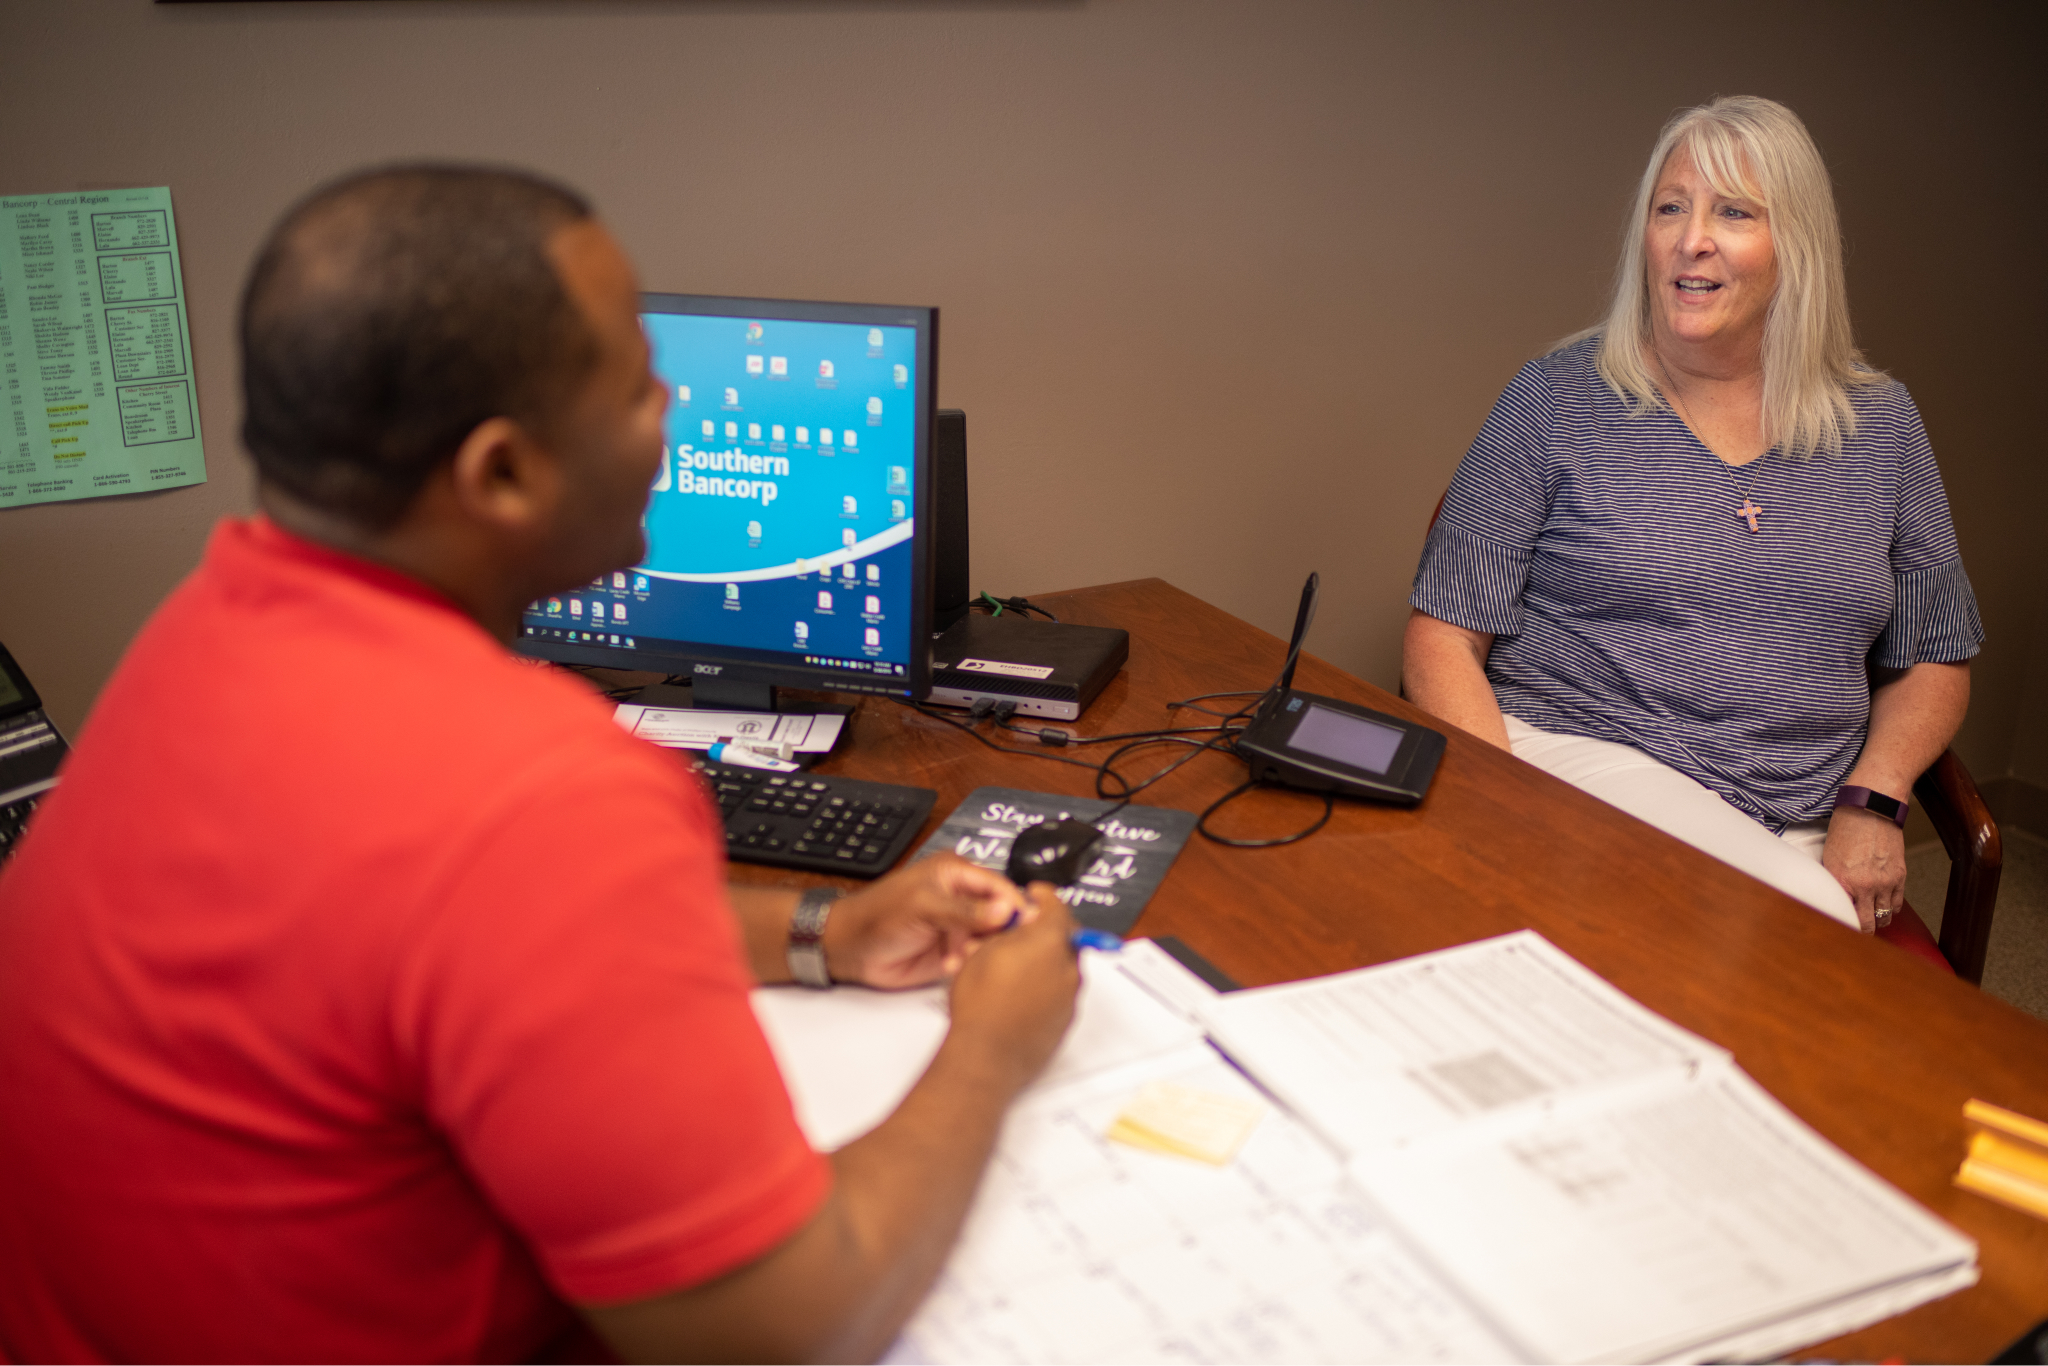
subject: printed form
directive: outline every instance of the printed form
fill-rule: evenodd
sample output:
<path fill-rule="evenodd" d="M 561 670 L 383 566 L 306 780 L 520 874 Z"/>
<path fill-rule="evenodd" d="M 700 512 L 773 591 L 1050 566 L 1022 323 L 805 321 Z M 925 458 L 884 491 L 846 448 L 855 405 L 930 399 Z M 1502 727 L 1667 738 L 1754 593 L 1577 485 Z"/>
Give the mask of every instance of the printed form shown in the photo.
<path fill-rule="evenodd" d="M 1216 998 L 1210 1026 L 1231 1055 L 1350 1155 L 1353 1180 L 1427 1258 L 1468 1291 L 1529 1360 L 1618 1361 L 1769 1356 L 1848 1330 L 1975 1283 L 1975 1245 L 1826 1142 L 1747 1077 L 1726 1052 L 1658 1017 L 1530 931 L 1373 968 Z"/>

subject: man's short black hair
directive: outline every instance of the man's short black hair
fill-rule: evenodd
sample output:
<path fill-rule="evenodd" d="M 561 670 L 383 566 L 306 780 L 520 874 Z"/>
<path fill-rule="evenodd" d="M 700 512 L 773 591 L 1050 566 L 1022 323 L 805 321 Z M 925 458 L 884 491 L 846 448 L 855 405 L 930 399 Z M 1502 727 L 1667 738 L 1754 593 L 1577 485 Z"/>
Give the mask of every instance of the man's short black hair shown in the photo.
<path fill-rule="evenodd" d="M 556 231 L 592 217 L 588 202 L 570 190 L 525 173 L 477 167 L 411 164 L 352 175 L 318 190 L 288 213 L 266 242 L 244 292 L 240 318 L 245 402 L 243 437 L 263 478 L 298 500 L 376 532 L 400 520 L 430 476 L 479 423 L 503 415 L 543 429 L 596 363 L 597 342 L 546 253 Z"/>

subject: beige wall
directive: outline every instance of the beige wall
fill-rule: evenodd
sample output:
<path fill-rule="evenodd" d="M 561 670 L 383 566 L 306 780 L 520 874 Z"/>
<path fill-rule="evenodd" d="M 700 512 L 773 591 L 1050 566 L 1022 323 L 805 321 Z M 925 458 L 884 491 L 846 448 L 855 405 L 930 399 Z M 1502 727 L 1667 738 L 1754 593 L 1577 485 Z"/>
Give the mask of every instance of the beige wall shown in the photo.
<path fill-rule="evenodd" d="M 1087 3 L 628 3 L 467 0 L 152 5 L 143 0 L 8 0 L 0 193 L 168 183 L 178 210 L 211 481 L 196 489 L 0 512 L 0 631 L 74 728 L 135 627 L 198 555 L 208 524 L 251 503 L 239 445 L 231 313 L 258 236 L 290 199 L 332 174 L 381 158 L 440 156 L 518 161 L 569 179 L 594 195 L 656 289 L 935 303 L 944 310 L 940 397 L 971 414 L 976 586 L 1019 593 L 1154 574 L 1281 631 L 1305 570 L 1322 570 L 1327 594 L 1311 648 L 1377 681 L 1394 682 L 1406 588 L 1428 513 L 1493 397 L 1521 360 L 1595 316 L 1628 190 L 1662 118 L 1717 91 L 1769 93 L 1806 115 L 1840 182 L 1859 330 L 1872 356 L 1914 388 L 1942 457 L 1990 634 L 1963 752 L 1982 775 L 2005 772 L 2023 707 L 2039 714 L 2048 680 L 2027 671 L 2043 523 L 2041 426 L 2027 403 L 2043 367 L 2038 32 L 2021 32 L 2018 6 L 1413 4 L 1104 0 Z"/>

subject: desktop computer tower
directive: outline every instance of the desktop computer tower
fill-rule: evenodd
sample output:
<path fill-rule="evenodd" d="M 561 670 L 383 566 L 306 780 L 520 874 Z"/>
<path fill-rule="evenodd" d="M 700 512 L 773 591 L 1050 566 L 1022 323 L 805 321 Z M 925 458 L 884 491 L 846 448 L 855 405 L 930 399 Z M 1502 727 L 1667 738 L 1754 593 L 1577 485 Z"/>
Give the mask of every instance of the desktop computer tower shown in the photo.
<path fill-rule="evenodd" d="M 966 417 L 962 410 L 939 409 L 935 415 L 933 447 L 933 488 L 934 546 L 933 632 L 942 632 L 966 615 L 972 595 L 969 561 L 969 511 L 967 473 Z"/>

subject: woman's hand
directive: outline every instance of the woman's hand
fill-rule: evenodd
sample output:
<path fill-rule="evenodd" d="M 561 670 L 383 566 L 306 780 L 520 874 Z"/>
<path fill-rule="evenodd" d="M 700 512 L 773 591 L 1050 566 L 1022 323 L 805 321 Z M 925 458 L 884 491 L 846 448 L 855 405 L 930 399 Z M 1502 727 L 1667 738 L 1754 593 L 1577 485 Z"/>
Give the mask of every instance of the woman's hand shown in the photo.
<path fill-rule="evenodd" d="M 1895 911 L 1905 904 L 1906 865 L 1903 829 L 1890 819 L 1857 807 L 1844 807 L 1833 812 L 1823 850 L 1822 863 L 1854 900 L 1861 930 L 1867 934 L 1875 930 L 1877 909 Z"/>

